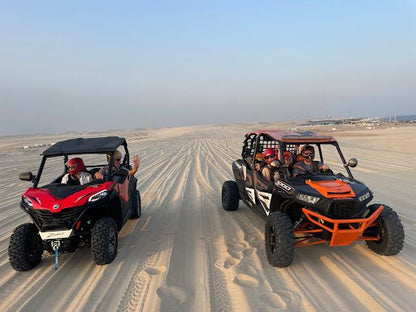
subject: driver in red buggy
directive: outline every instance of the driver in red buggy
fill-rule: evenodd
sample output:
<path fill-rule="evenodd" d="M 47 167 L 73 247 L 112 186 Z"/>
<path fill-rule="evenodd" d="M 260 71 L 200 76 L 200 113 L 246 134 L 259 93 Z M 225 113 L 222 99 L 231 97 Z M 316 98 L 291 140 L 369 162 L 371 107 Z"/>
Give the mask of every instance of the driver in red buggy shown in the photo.
<path fill-rule="evenodd" d="M 92 178 L 91 174 L 85 171 L 85 166 L 83 161 L 82 158 L 80 158 L 76 157 L 69 160 L 66 164 L 67 168 L 67 172 L 63 177 L 61 181 L 61 183 L 71 185 L 83 185 L 88 183 L 92 181 Z"/>

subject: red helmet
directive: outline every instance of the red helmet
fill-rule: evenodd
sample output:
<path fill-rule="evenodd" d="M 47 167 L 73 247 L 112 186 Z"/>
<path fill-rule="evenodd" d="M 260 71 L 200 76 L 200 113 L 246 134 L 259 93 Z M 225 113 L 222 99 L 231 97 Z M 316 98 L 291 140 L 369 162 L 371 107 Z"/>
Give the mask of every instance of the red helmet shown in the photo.
<path fill-rule="evenodd" d="M 66 165 L 68 168 L 68 174 L 72 175 L 84 170 L 85 166 L 83 161 L 82 158 L 71 158 L 66 164 Z"/>
<path fill-rule="evenodd" d="M 263 157 L 267 165 L 269 165 L 272 161 L 276 159 L 276 153 L 274 149 L 272 148 L 266 148 L 263 152 Z M 274 157 L 271 157 L 272 156 Z"/>

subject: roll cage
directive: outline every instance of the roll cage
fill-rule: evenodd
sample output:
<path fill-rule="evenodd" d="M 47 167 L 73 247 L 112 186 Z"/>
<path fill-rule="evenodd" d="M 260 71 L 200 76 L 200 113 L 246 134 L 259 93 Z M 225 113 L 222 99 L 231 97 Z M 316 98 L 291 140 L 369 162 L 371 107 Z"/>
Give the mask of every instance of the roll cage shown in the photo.
<path fill-rule="evenodd" d="M 268 130 L 263 130 L 255 132 L 250 132 L 245 135 L 244 143 L 242 153 L 241 155 L 243 160 L 250 168 L 254 168 L 254 162 L 256 153 L 262 153 L 267 148 L 272 148 L 278 151 L 279 155 L 279 159 L 284 159 L 284 151 L 290 151 L 295 158 L 297 154 L 300 145 L 313 144 L 317 146 L 319 158 L 320 161 L 324 162 L 324 159 L 321 147 L 322 144 L 334 145 L 340 157 L 344 167 L 348 174 L 349 179 L 352 181 L 354 180 L 352 173 L 341 150 L 337 141 L 331 136 L 318 134 L 310 131 L 300 131 L 294 132 L 290 131 Z M 290 176 L 287 166 L 283 162 L 282 167 L 286 172 L 286 176 Z"/>
<path fill-rule="evenodd" d="M 104 165 L 90 165 L 87 167 L 102 167 L 107 165 L 109 174 L 106 179 L 108 182 L 111 178 L 111 170 L 114 160 L 114 152 L 122 145 L 124 149 L 124 157 L 122 161 L 122 167 L 130 168 L 129 152 L 125 138 L 122 138 L 114 136 L 107 136 L 109 137 L 91 138 L 78 138 L 61 141 L 53 145 L 44 151 L 41 155 L 43 156 L 37 174 L 33 178 L 33 187 L 37 188 L 47 159 L 52 157 L 63 156 L 65 169 L 64 172 L 66 172 L 67 168 L 65 164 L 68 160 L 70 155 L 95 154 L 110 154 L 111 156 L 110 161 Z"/>

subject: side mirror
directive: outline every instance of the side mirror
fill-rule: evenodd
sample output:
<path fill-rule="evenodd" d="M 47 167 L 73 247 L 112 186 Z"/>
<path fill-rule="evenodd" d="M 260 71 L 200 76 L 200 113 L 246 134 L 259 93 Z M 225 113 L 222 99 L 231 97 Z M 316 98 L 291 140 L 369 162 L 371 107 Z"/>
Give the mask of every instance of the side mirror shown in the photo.
<path fill-rule="evenodd" d="M 351 158 L 348 162 L 347 166 L 348 164 L 348 166 L 353 168 L 357 166 L 358 164 L 358 160 L 355 158 Z"/>
<path fill-rule="evenodd" d="M 19 174 L 19 179 L 23 181 L 34 181 L 35 177 L 31 172 L 27 172 Z"/>

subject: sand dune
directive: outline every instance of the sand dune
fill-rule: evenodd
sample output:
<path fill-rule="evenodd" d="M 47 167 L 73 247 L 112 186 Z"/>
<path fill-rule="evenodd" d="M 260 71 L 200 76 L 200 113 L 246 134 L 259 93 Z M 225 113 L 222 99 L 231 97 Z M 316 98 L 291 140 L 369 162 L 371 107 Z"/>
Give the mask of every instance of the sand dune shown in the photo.
<path fill-rule="evenodd" d="M 385 203 L 395 209 L 403 223 L 406 235 L 404 248 L 398 256 L 384 257 L 374 254 L 362 243 L 333 248 L 323 245 L 298 248 L 292 266 L 282 269 L 271 267 L 267 261 L 264 248 L 264 220 L 242 203 L 236 212 L 225 212 L 221 206 L 221 188 L 224 181 L 232 178 L 231 162 L 240 157 L 243 133 L 264 125 L 230 125 L 226 126 L 204 126 L 166 129 L 147 131 L 145 137 L 134 131 L 114 133 L 128 138 L 130 152 L 142 156 L 142 163 L 137 175 L 142 196 L 143 214 L 139 220 L 130 220 L 120 233 L 118 257 L 108 266 L 96 266 L 88 249 L 78 249 L 75 253 L 60 255 L 60 268 L 54 271 L 54 257 L 45 253 L 40 265 L 32 271 L 20 273 L 13 270 L 9 264 L 7 250 L 10 236 L 14 228 L 29 219 L 18 206 L 21 194 L 30 185 L 17 179 L 19 172 L 37 169 L 43 147 L 24 149 L 20 147 L 36 142 L 36 138 L 19 138 L 18 143 L 9 138 L 0 140 L 0 311 L 336 311 L 412 311 L 416 305 L 416 210 L 414 191 L 416 167 L 416 127 L 390 129 L 353 131 L 339 133 L 339 140 L 347 158 L 355 156 L 359 159 L 359 165 L 353 172 L 358 179 L 366 182 L 375 193 L 375 202 Z M 42 136 L 42 143 L 62 139 Z"/>

